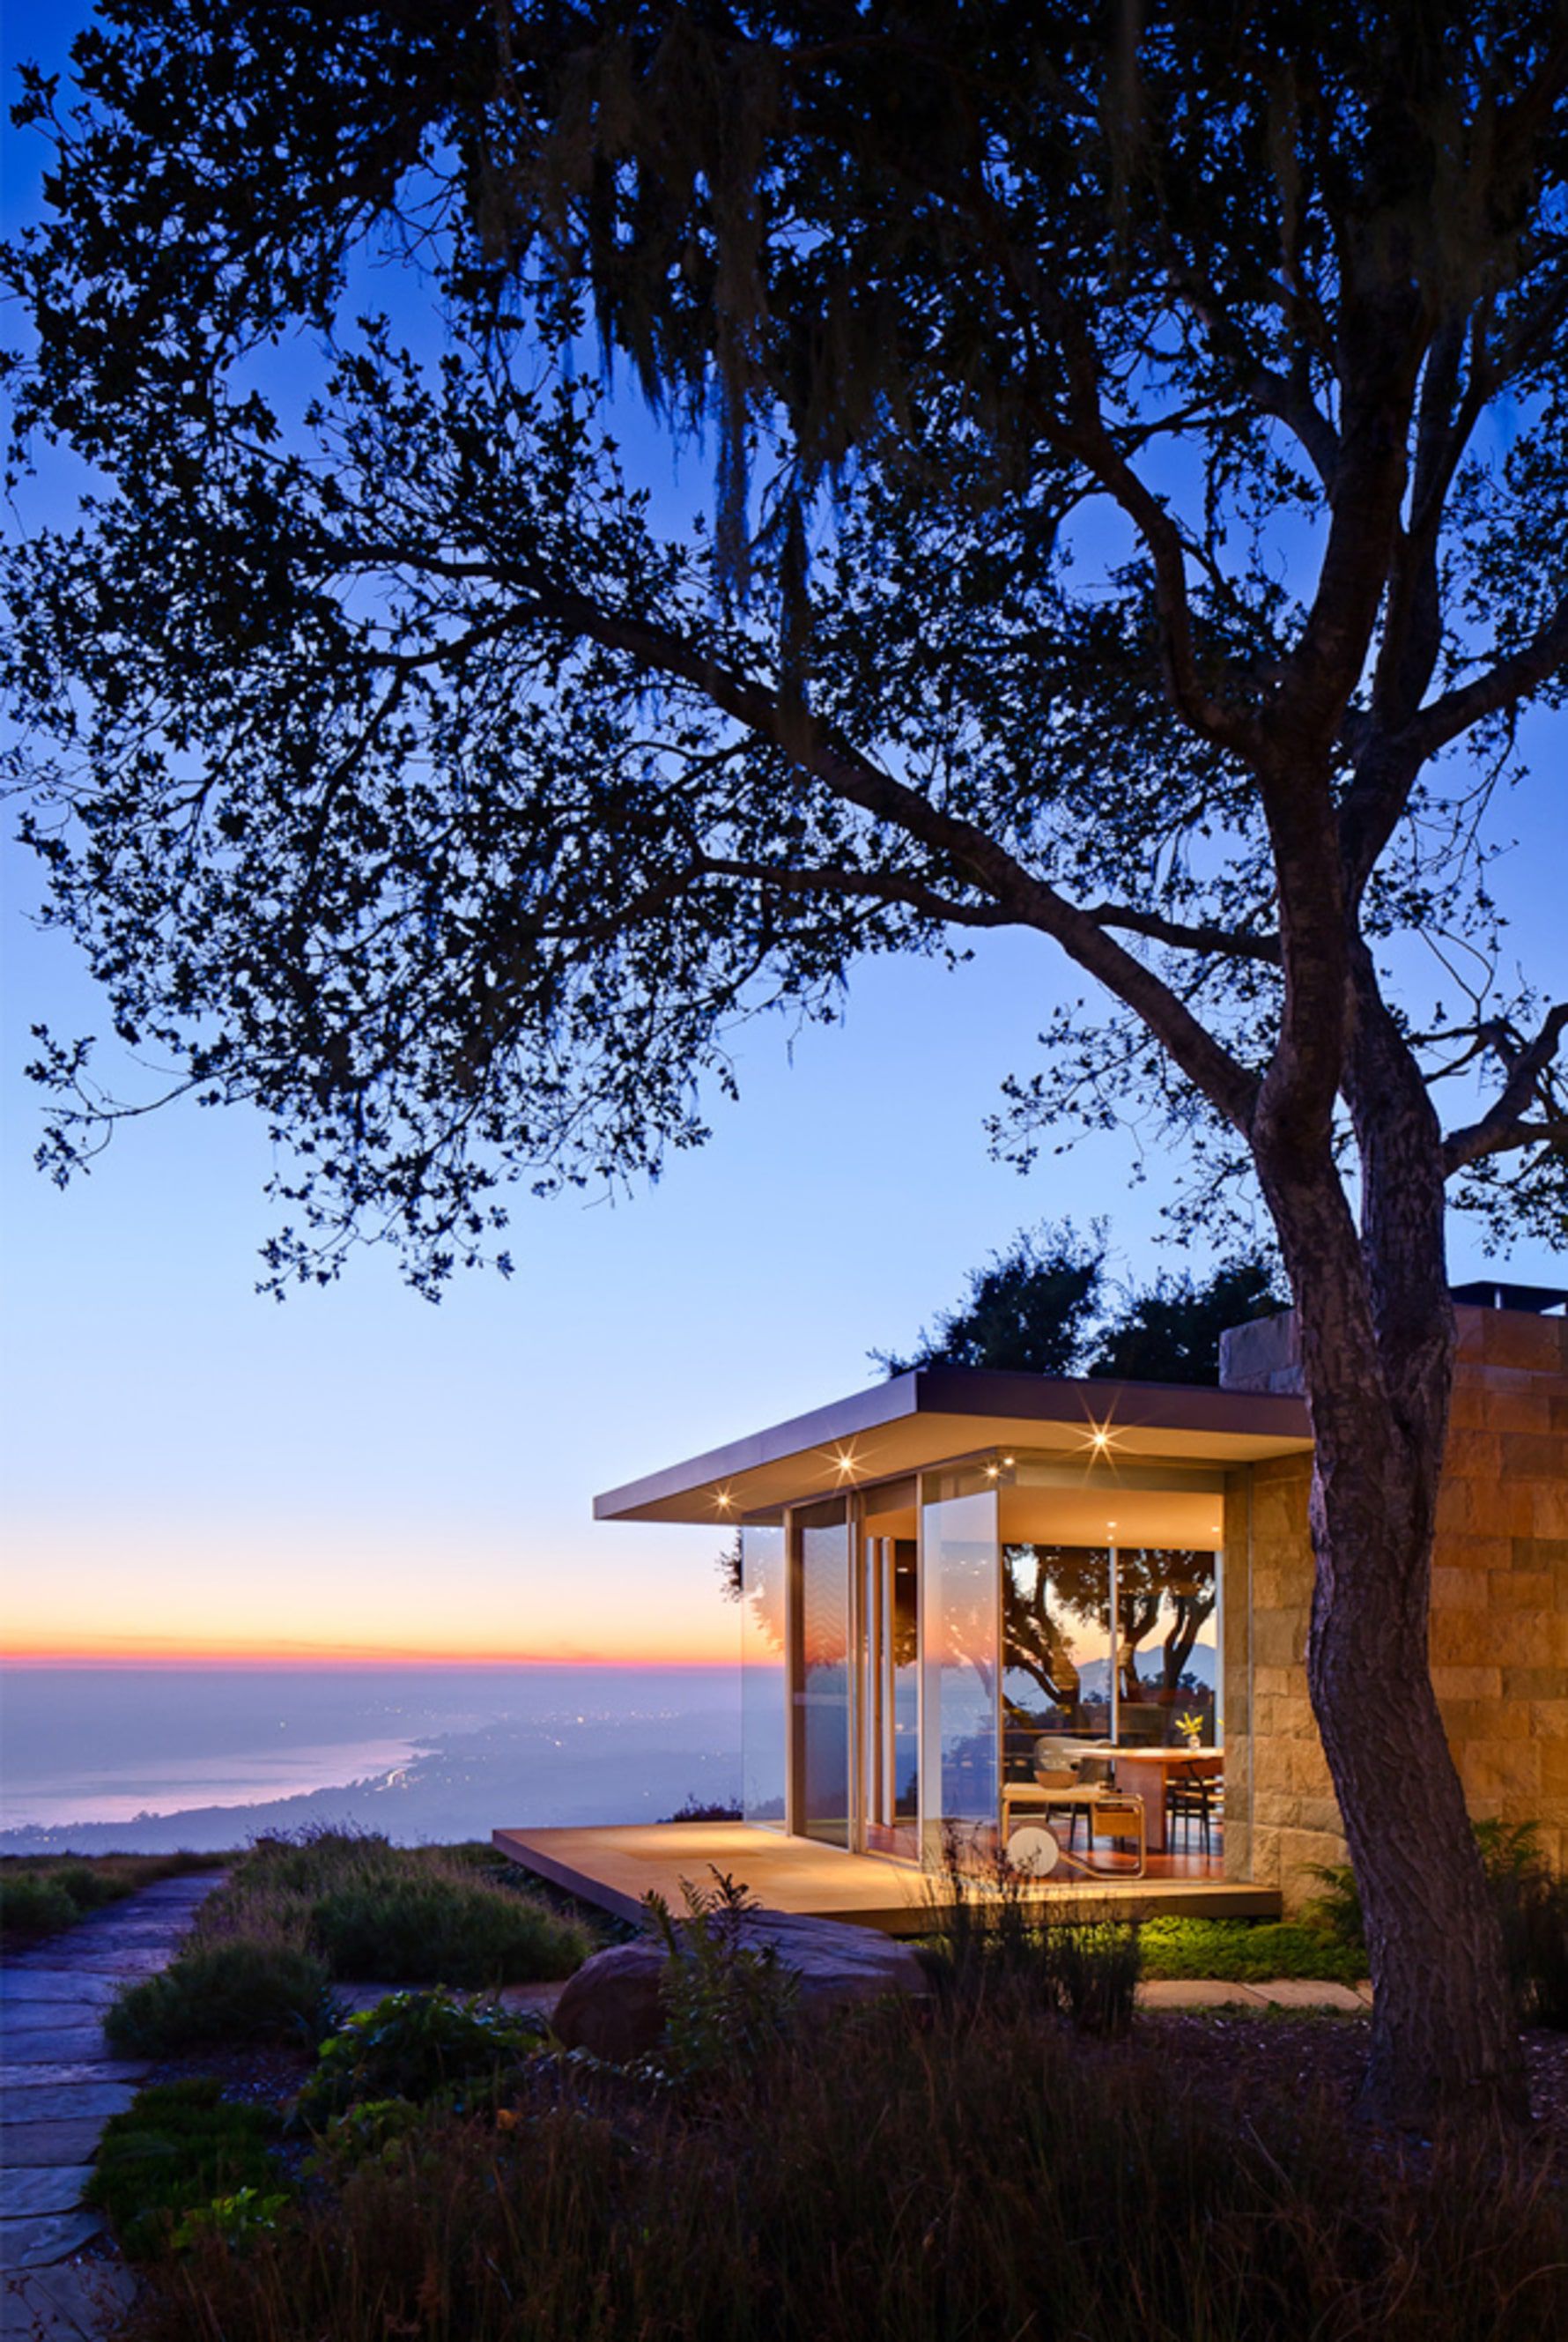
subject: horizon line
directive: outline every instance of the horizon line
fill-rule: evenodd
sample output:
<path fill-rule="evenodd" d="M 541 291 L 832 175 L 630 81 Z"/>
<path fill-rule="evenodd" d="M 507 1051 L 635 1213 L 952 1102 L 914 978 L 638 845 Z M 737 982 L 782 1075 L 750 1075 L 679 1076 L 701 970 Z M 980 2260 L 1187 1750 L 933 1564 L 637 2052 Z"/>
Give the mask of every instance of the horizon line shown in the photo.
<path fill-rule="evenodd" d="M 0 1668 L 130 1667 L 402 1667 L 475 1669 L 484 1667 L 593 1667 L 609 1669 L 642 1669 L 663 1666 L 727 1668 L 740 1665 L 739 1655 L 655 1654 L 613 1655 L 587 1652 L 435 1652 L 395 1646 L 384 1649 L 360 1646 L 285 1646 L 271 1648 L 215 1646 L 205 1647 L 0 1649 Z"/>

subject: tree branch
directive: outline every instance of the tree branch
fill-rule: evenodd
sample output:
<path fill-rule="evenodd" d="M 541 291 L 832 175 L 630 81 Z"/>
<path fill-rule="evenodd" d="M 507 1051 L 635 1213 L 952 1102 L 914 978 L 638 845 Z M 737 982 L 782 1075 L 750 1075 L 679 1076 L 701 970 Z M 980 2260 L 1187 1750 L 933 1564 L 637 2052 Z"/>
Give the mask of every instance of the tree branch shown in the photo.
<path fill-rule="evenodd" d="M 1423 763 L 1482 719 L 1506 708 L 1552 677 L 1556 669 L 1568 664 L 1568 595 L 1563 596 L 1548 621 L 1530 641 L 1500 659 L 1484 674 L 1448 692 L 1421 710 L 1400 736 L 1400 741 Z"/>
<path fill-rule="evenodd" d="M 1489 1110 L 1479 1120 L 1449 1135 L 1443 1142 L 1444 1169 L 1449 1175 L 1490 1155 L 1511 1150 L 1568 1129 L 1568 1121 L 1551 1111 L 1553 1102 L 1543 1096 L 1543 1077 L 1556 1056 L 1561 1036 L 1568 1022 L 1568 1002 L 1553 1006 L 1532 1039 L 1515 1048 L 1509 1036 L 1509 1028 L 1500 1025 L 1489 1028 L 1483 1036 L 1508 1070 L 1504 1086 Z M 1523 1118 L 1532 1106 L 1546 1105 L 1551 1117 L 1547 1126 L 1527 1125 Z"/>

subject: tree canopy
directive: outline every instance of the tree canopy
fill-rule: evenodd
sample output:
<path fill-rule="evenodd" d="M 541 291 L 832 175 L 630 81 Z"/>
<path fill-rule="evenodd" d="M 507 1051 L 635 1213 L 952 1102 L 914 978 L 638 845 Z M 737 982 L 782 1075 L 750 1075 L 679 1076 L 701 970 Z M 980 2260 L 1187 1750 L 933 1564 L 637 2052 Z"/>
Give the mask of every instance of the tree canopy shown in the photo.
<path fill-rule="evenodd" d="M 101 479 L 79 525 L 13 549 L 7 686 L 33 741 L 55 744 L 29 828 L 130 1046 L 203 1098 L 252 1101 L 292 1151 L 275 1273 L 329 1274 L 356 1234 L 392 1233 L 424 1284 L 496 1248 L 505 1186 L 634 1173 L 705 1135 L 704 1093 L 731 1087 L 734 1023 L 764 1006 L 827 1017 L 858 955 L 954 949 L 974 929 L 1018 925 L 1062 944 L 1111 1005 L 1056 1021 L 1050 1070 L 1020 1069 L 1003 1141 L 1027 1154 L 1048 1124 L 1163 1110 L 1207 1156 L 1201 1202 L 1282 1115 L 1322 1126 L 1342 1085 L 1348 946 L 1364 1055 L 1390 1016 L 1427 1076 L 1496 1075 L 1448 1136 L 1449 1166 L 1470 1197 L 1555 1235 L 1563 1199 L 1556 1011 L 1497 978 L 1480 820 L 1531 698 L 1561 706 L 1566 653 L 1562 6 L 1193 5 L 1018 10 L 528 5 L 109 0 L 75 49 L 79 95 L 30 75 L 19 115 L 56 139 L 51 215 L 8 255 L 36 336 L 14 373 L 20 453 L 68 442 Z M 714 532 L 659 528 L 591 362 L 595 336 L 673 431 L 704 434 L 718 474 Z M 1466 977 L 1423 1034 L 1385 1004 L 1373 955 L 1401 935 L 1442 932 Z M 113 1121 L 84 1045 L 49 1037 L 38 1069 L 62 1094 L 50 1161 L 63 1176 Z M 1282 936 L 1312 930 L 1302 889 L 1330 852 L 1335 875 L 1316 988 L 1282 978 Z M 1323 777 L 1310 816 L 1289 792 L 1309 765 Z"/>
<path fill-rule="evenodd" d="M 907 1355 L 873 1351 L 872 1360 L 890 1376 L 938 1363 L 1023 1371 L 1049 1376 L 1200 1383 L 1218 1381 L 1220 1336 L 1228 1328 L 1286 1306 L 1269 1264 L 1257 1256 L 1226 1262 L 1200 1282 L 1189 1272 L 1159 1275 L 1150 1286 L 1112 1286 L 1107 1272 L 1108 1239 L 1104 1225 L 1097 1222 L 1084 1238 L 1066 1221 L 1021 1232 L 1009 1246 L 968 1275 L 966 1299 L 939 1314 Z"/>

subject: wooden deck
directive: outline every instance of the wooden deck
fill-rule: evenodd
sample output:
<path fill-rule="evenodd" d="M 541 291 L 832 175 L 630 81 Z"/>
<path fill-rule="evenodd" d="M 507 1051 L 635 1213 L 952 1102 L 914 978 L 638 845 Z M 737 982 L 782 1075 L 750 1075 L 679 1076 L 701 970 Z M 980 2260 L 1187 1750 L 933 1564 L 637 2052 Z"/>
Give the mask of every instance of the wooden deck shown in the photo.
<path fill-rule="evenodd" d="M 872 1926 L 902 1936 L 940 1929 L 945 1906 L 941 1878 L 890 1859 L 858 1855 L 738 1823 L 674 1823 L 605 1827 L 496 1829 L 492 1841 L 505 1857 L 584 1901 L 634 1922 L 640 1917 L 643 1897 L 653 1888 L 679 1910 L 682 1878 L 706 1885 L 714 1869 L 734 1876 L 767 1909 Z M 1064 1915 L 1112 1906 L 1119 1914 L 1278 1917 L 1281 1906 L 1277 1890 L 1224 1882 L 1209 1875 L 1196 1858 L 1178 1855 L 1150 1859 L 1150 1876 L 1135 1881 L 1042 1886 L 1040 1900 Z"/>

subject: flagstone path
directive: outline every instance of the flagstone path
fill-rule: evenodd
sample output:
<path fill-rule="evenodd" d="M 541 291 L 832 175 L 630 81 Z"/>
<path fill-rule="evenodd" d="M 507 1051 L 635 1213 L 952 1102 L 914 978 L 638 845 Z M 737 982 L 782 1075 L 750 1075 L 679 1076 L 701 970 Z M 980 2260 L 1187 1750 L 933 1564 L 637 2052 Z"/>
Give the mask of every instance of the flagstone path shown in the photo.
<path fill-rule="evenodd" d="M 148 2067 L 114 2057 L 103 2031 L 103 2013 L 123 1985 L 165 1967 L 199 1904 L 221 1882 L 222 1872 L 211 1871 L 163 1880 L 88 1917 L 65 1934 L 7 1957 L 0 1984 L 0 2342 L 76 2342 L 105 2334 L 133 2297 L 135 2281 L 119 2261 L 81 2257 L 103 2227 L 101 2216 L 80 2202 L 103 2125 L 129 2104 Z"/>

